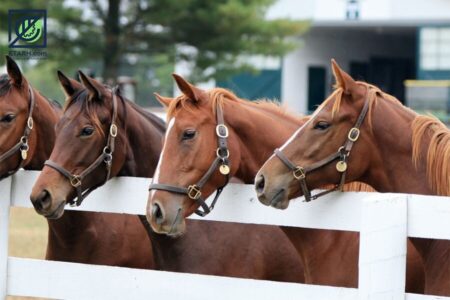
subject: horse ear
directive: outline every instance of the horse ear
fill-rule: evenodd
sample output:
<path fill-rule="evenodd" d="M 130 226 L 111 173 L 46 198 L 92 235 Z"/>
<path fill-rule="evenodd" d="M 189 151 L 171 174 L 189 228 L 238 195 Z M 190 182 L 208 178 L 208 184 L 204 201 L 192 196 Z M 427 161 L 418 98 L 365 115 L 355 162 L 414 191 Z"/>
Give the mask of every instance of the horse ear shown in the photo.
<path fill-rule="evenodd" d="M 96 80 L 86 75 L 80 70 L 78 72 L 81 81 L 84 86 L 89 92 L 90 96 L 89 99 L 94 100 L 100 100 L 105 93 L 105 89 L 102 84 L 101 84 Z"/>
<path fill-rule="evenodd" d="M 72 96 L 74 93 L 83 88 L 81 84 L 77 81 L 69 78 L 65 75 L 59 70 L 58 69 L 57 73 L 61 86 L 65 95 L 68 97 Z"/>
<path fill-rule="evenodd" d="M 164 97 L 158 94 L 159 93 L 154 93 L 154 95 L 158 101 L 159 102 L 165 107 L 168 107 L 173 99 L 168 97 Z"/>
<path fill-rule="evenodd" d="M 201 89 L 198 88 L 191 84 L 182 77 L 181 76 L 174 73 L 172 75 L 175 80 L 178 87 L 184 95 L 185 95 L 190 99 L 197 102 L 201 100 L 205 92 Z"/>
<path fill-rule="evenodd" d="M 342 87 L 344 91 L 344 93 L 348 94 L 352 94 L 352 92 L 355 92 L 357 88 L 357 84 L 356 82 L 349 74 L 342 70 L 334 59 L 331 60 L 331 61 L 333 73 L 336 80 L 336 84 L 338 87 Z"/>
<path fill-rule="evenodd" d="M 21 86 L 24 80 L 23 81 L 24 78 L 17 64 L 10 56 L 6 55 L 6 60 L 7 72 L 13 84 L 17 86 Z"/>

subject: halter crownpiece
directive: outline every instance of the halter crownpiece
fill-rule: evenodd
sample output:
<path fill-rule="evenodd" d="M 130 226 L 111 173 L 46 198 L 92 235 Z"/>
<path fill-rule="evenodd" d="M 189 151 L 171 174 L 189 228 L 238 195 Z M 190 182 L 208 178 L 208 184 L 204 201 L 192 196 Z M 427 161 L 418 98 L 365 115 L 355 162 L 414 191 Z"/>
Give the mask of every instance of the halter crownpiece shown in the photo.
<path fill-rule="evenodd" d="M 26 124 L 23 135 L 20 137 L 19 142 L 7 151 L 0 156 L 0 163 L 7 159 L 19 151 L 20 153 L 20 160 L 19 164 L 16 169 L 8 172 L 0 178 L 4 178 L 11 175 L 15 173 L 24 166 L 25 162 L 28 157 L 29 145 L 28 140 L 34 125 L 32 116 L 35 105 L 34 93 L 32 89 L 31 85 L 28 84 L 29 94 L 30 99 L 29 104 L 29 110 Z"/>
<path fill-rule="evenodd" d="M 316 199 L 331 192 L 338 190 L 342 191 L 343 186 L 345 183 L 346 172 L 348 168 L 347 161 L 354 143 L 360 138 L 360 128 L 369 108 L 369 102 L 368 98 L 369 94 L 369 88 L 367 88 L 365 103 L 355 124 L 349 131 L 344 145 L 339 148 L 337 152 L 309 166 L 305 167 L 295 165 L 291 160 L 287 158 L 280 149 L 275 149 L 274 153 L 293 173 L 293 177 L 297 180 L 299 180 L 300 186 L 304 195 L 306 203 Z M 334 188 L 312 195 L 306 183 L 306 175 L 333 162 L 333 161 L 338 160 L 335 167 L 338 172 L 341 173 L 341 178 L 339 183 Z"/>
<path fill-rule="evenodd" d="M 117 99 L 118 87 L 114 87 L 112 90 L 112 115 L 111 122 L 108 133 L 108 138 L 106 144 L 102 152 L 92 164 L 87 167 L 84 171 L 79 174 L 73 174 L 57 163 L 47 159 L 44 164 L 56 170 L 69 180 L 72 187 L 76 189 L 77 195 L 76 200 L 72 199 L 69 204 L 72 206 L 80 206 L 84 198 L 94 189 L 90 188 L 83 191 L 82 186 L 82 181 L 85 177 L 96 169 L 100 164 L 105 163 L 106 169 L 106 174 L 105 183 L 109 180 L 111 173 L 112 162 L 115 145 L 115 139 L 118 133 L 118 128 L 116 124 L 117 114 Z"/>
<path fill-rule="evenodd" d="M 230 171 L 229 156 L 229 152 L 227 144 L 227 139 L 229 135 L 228 129 L 224 122 L 223 111 L 220 105 L 217 103 L 216 112 L 217 125 L 215 131 L 217 138 L 218 147 L 216 150 L 216 157 L 207 171 L 199 181 L 195 184 L 190 185 L 187 187 L 180 187 L 168 184 L 150 184 L 149 191 L 154 190 L 160 190 L 180 194 L 185 194 L 191 199 L 197 202 L 204 210 L 197 209 L 195 213 L 200 216 L 205 216 L 212 211 L 224 187 L 228 184 Z M 202 196 L 201 189 L 215 172 L 218 167 L 220 173 L 225 176 L 225 183 L 221 187 L 217 188 L 214 198 L 210 206 L 208 206 Z"/>

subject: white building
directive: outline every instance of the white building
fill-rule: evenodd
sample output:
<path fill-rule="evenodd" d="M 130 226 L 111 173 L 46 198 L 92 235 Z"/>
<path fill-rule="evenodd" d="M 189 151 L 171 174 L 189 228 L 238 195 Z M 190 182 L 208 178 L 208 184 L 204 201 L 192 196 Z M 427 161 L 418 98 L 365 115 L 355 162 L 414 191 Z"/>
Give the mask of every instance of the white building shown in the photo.
<path fill-rule="evenodd" d="M 404 79 L 450 79 L 450 0 L 280 0 L 269 12 L 269 18 L 286 17 L 294 19 L 311 19 L 311 29 L 302 39 L 301 47 L 283 58 L 281 65 L 281 98 L 284 103 L 299 112 L 305 113 L 311 110 L 324 99 L 331 89 L 332 77 L 330 66 L 330 58 L 335 58 L 341 66 L 356 78 L 373 83 L 402 100 L 404 99 Z"/>

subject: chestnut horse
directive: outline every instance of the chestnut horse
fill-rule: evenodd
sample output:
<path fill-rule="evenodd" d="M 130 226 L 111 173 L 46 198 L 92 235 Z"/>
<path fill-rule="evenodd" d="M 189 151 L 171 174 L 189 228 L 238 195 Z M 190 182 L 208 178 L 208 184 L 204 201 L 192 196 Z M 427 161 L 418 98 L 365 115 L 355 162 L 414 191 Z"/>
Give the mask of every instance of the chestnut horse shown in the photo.
<path fill-rule="evenodd" d="M 186 187 L 203 180 L 199 179 L 205 174 L 212 174 L 207 182 L 200 187 L 201 195 L 204 199 L 226 183 L 226 177 L 221 172 L 220 168 L 213 173 L 207 171 L 221 151 L 230 155 L 225 162 L 220 162 L 230 168 L 230 176 L 234 176 L 247 183 L 252 183 L 257 170 L 271 154 L 275 148 L 281 145 L 307 118 L 299 118 L 288 113 L 277 105 L 266 101 L 252 102 L 241 100 L 229 91 L 218 88 L 207 91 L 202 90 L 192 85 L 179 76 L 174 75 L 179 88 L 184 94 L 174 99 L 157 96 L 158 100 L 168 109 L 169 126 L 162 155 L 152 184 L 147 207 L 147 217 L 155 231 L 168 234 L 180 234 L 186 230 L 185 218 L 195 212 L 200 206 L 198 199 L 193 199 L 181 192 L 168 191 L 168 185 L 177 189 Z M 302 259 L 305 270 L 305 279 L 307 283 L 356 287 L 358 275 L 357 271 L 359 244 L 358 234 L 353 232 L 292 228 L 286 227 L 284 230 L 296 247 Z M 409 258 L 408 291 L 422 292 L 423 273 L 418 256 L 412 247 Z M 224 148 L 216 151 L 218 135 L 227 136 Z M 265 240 L 278 243 L 270 237 Z M 182 217 L 177 216 L 181 210 Z M 225 143 L 219 143 L 219 148 Z"/>
<path fill-rule="evenodd" d="M 366 83 L 355 81 L 332 60 L 333 71 L 337 82 L 335 91 L 316 111 L 311 119 L 305 124 L 280 148 L 281 156 L 279 152 L 268 160 L 257 174 L 256 188 L 259 200 L 264 204 L 286 208 L 290 200 L 324 184 L 339 184 L 344 173 L 346 182 L 356 180 L 365 182 L 381 192 L 394 192 L 450 196 L 450 131 L 440 122 L 434 118 L 422 116 L 403 106 L 397 99 Z M 413 242 L 424 261 L 426 282 L 425 293 L 437 295 L 450 295 L 450 241 L 443 240 L 417 239 L 413 238 Z M 301 180 L 305 181 L 305 186 L 301 188 L 298 180 L 294 179 L 288 163 L 303 168 L 305 175 Z M 344 162 L 348 166 L 346 171 L 340 166 Z"/>
<path fill-rule="evenodd" d="M 77 189 L 71 186 L 69 179 L 73 180 L 73 173 L 79 174 L 90 168 L 92 172 L 78 178 L 81 184 L 81 194 L 103 184 L 107 179 L 116 176 L 129 176 L 152 177 L 161 151 L 164 129 L 163 122 L 153 115 L 146 112 L 99 83 L 80 72 L 80 76 L 86 89 L 78 89 L 75 82 L 65 79 L 60 81 L 69 97 L 63 116 L 57 126 L 57 135 L 54 149 L 35 185 L 31 197 L 33 201 L 42 204 L 36 205 L 39 213 L 45 216 L 58 217 L 65 212 L 61 208 L 79 195 Z M 104 256 L 116 256 L 113 246 L 122 246 L 128 255 L 138 260 L 151 259 L 150 245 L 152 245 L 156 268 L 163 270 L 286 281 L 303 281 L 303 271 L 294 269 L 301 262 L 294 248 L 279 230 L 266 226 L 246 225 L 216 222 L 190 221 L 193 232 L 175 239 L 148 231 L 149 240 L 136 216 L 122 216 L 126 220 L 127 227 L 115 232 L 122 242 L 109 245 L 110 253 Z M 113 151 L 108 151 L 112 157 L 109 177 L 107 167 L 103 162 L 96 168 L 88 167 L 91 163 L 97 161 L 96 157 L 103 157 L 103 150 L 106 144 L 111 149 L 112 144 L 108 138 L 113 127 L 116 134 Z M 112 225 L 104 222 L 104 229 L 94 232 L 99 236 Z M 265 236 L 272 236 L 278 243 L 273 244 L 266 241 Z M 116 100 L 117 114 L 113 113 Z M 79 226 L 80 232 L 87 229 Z M 76 203 L 80 204 L 80 197 Z"/>

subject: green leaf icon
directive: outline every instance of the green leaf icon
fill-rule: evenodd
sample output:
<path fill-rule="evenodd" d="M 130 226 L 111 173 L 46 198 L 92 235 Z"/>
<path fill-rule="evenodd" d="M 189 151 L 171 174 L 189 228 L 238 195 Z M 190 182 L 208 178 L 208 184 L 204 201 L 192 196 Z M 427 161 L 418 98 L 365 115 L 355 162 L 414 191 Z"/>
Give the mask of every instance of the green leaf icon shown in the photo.
<path fill-rule="evenodd" d="M 43 24 L 42 20 L 38 20 L 33 23 L 34 19 L 30 18 L 31 19 L 23 19 L 20 24 L 17 31 L 20 35 L 20 39 L 30 44 L 36 42 L 42 36 L 43 32 Z"/>

